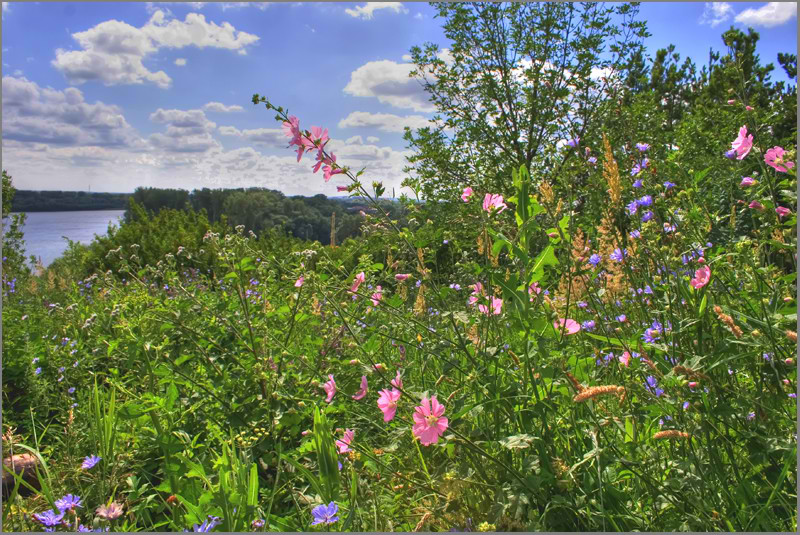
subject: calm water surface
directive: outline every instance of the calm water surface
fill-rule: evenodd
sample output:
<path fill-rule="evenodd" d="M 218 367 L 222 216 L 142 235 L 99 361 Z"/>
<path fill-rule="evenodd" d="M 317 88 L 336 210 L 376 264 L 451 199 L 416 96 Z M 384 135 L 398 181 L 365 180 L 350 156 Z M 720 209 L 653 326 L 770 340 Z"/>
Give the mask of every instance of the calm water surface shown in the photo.
<path fill-rule="evenodd" d="M 73 241 L 88 244 L 92 241 L 95 235 L 106 235 L 109 223 L 119 224 L 125 210 L 99 210 L 97 211 L 40 212 L 29 212 L 24 227 L 25 253 L 27 258 L 32 254 L 40 257 L 43 265 L 47 266 L 67 249 L 67 242 L 61 237 L 66 237 Z"/>

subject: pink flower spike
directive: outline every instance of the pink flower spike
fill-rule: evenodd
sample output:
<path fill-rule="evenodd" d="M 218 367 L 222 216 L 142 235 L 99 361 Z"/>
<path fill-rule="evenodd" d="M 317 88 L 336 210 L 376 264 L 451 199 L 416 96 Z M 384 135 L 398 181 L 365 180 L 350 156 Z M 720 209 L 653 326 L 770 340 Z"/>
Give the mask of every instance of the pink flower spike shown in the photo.
<path fill-rule="evenodd" d="M 331 403 L 333 398 L 337 392 L 336 385 L 333 374 L 328 374 L 329 380 L 322 386 L 327 394 L 326 402 Z"/>
<path fill-rule="evenodd" d="M 566 329 L 565 335 L 571 335 L 576 333 L 580 331 L 581 327 L 579 323 L 572 319 L 558 319 L 554 324 L 555 329 L 559 331 L 565 327 Z"/>
<path fill-rule="evenodd" d="M 471 187 L 466 187 L 463 191 L 461 198 L 464 203 L 469 202 L 469 200 L 473 193 L 473 191 Z"/>
<path fill-rule="evenodd" d="M 368 391 L 368 387 L 367 378 L 365 375 L 362 375 L 361 383 L 359 391 L 351 397 L 355 400 L 359 400 L 363 399 L 366 395 Z"/>
<path fill-rule="evenodd" d="M 364 272 L 360 272 L 360 273 L 356 275 L 354 282 L 350 289 L 350 293 L 355 293 L 358 289 L 361 284 L 365 281 L 365 276 Z"/>
<path fill-rule="evenodd" d="M 785 162 L 783 158 L 786 152 L 782 147 L 776 146 L 766 151 L 764 159 L 767 164 L 780 172 L 786 172 L 794 167 L 794 162 Z"/>
<path fill-rule="evenodd" d="M 484 199 L 483 203 L 483 207 L 484 211 L 491 213 L 493 209 L 499 213 L 506 209 L 507 205 L 503 201 L 503 196 L 498 194 L 491 194 L 487 193 Z"/>
<path fill-rule="evenodd" d="M 748 187 L 753 185 L 757 182 L 751 177 L 743 177 L 742 181 L 740 183 L 740 187 Z"/>
<path fill-rule="evenodd" d="M 403 384 L 402 377 L 399 370 L 396 373 L 396 377 L 392 380 L 390 382 L 392 386 L 399 390 L 403 390 Z"/>
<path fill-rule="evenodd" d="M 625 351 L 619 358 L 620 363 L 626 367 L 628 367 L 631 356 L 629 352 Z"/>
<path fill-rule="evenodd" d="M 748 204 L 749 208 L 759 210 L 759 211 L 764 210 L 764 206 L 759 202 L 755 200 Z"/>
<path fill-rule="evenodd" d="M 395 277 L 395 279 L 399 281 L 403 281 L 407 280 L 410 276 L 410 274 L 396 274 Z"/>
<path fill-rule="evenodd" d="M 791 210 L 787 208 L 783 207 L 777 207 L 775 210 L 779 217 L 780 218 L 784 217 L 790 214 Z"/>
<path fill-rule="evenodd" d="M 710 267 L 707 265 L 704 265 L 695 272 L 695 276 L 690 282 L 691 286 L 695 288 L 695 289 L 699 289 L 707 285 L 710 279 L 711 273 Z"/>
<path fill-rule="evenodd" d="M 742 160 L 751 150 L 753 142 L 753 135 L 748 135 L 746 126 L 742 126 L 739 131 L 738 137 L 731 143 L 732 148 L 735 152 L 738 160 Z"/>
<path fill-rule="evenodd" d="M 439 438 L 448 427 L 448 419 L 443 416 L 445 408 L 437 401 L 436 396 L 432 396 L 430 400 L 422 398 L 420 406 L 416 407 L 413 416 L 414 424 L 412 428 L 413 434 L 420 439 L 421 444 L 427 446 L 437 443 Z"/>
<path fill-rule="evenodd" d="M 390 391 L 387 389 L 382 389 L 377 402 L 379 409 L 384 413 L 384 422 L 388 422 L 392 420 L 396 414 L 397 404 L 401 394 L 398 390 L 394 389 Z"/>
<path fill-rule="evenodd" d="M 302 276 L 300 276 L 295 283 L 294 286 L 298 288 L 303 286 L 304 282 L 304 277 Z"/>
<path fill-rule="evenodd" d="M 339 454 L 350 452 L 351 450 L 349 446 L 354 438 L 354 431 L 350 429 L 346 429 L 343 436 L 342 440 L 336 440 L 335 443 L 338 449 Z"/>

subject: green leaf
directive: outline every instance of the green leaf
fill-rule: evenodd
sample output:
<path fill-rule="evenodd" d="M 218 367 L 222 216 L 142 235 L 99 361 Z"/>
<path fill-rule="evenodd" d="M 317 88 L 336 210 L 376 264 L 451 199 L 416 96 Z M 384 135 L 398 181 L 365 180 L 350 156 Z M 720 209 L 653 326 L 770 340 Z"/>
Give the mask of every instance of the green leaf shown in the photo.
<path fill-rule="evenodd" d="M 257 506 L 258 502 L 258 492 L 259 488 L 258 475 L 257 465 L 253 462 L 250 469 L 248 486 L 247 499 L 247 505 L 251 507 Z"/>
<path fill-rule="evenodd" d="M 130 402 L 123 405 L 120 409 L 118 414 L 120 418 L 126 420 L 135 419 L 140 417 L 144 415 L 148 412 L 154 408 L 152 407 L 147 407 L 140 403 Z"/>
<path fill-rule="evenodd" d="M 700 304 L 699 311 L 699 316 L 703 316 L 705 310 L 707 305 L 707 301 L 708 295 L 704 294 Z"/>

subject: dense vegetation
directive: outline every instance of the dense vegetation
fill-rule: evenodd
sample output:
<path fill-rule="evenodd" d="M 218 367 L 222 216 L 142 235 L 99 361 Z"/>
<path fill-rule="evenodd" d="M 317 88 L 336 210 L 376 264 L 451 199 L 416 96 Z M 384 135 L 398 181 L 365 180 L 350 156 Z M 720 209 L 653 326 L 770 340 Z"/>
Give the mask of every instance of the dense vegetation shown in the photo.
<path fill-rule="evenodd" d="M 123 210 L 127 208 L 130 193 L 111 193 L 75 191 L 45 191 L 17 190 L 10 211 L 17 212 L 80 211 L 85 210 Z"/>
<path fill-rule="evenodd" d="M 330 246 L 282 234 L 277 225 L 226 219 L 208 207 L 185 211 L 186 202 L 150 210 L 133 203 L 127 222 L 86 248 L 75 244 L 45 272 L 30 275 L 9 251 L 3 259 L 3 447 L 39 458 L 39 472 L 29 481 L 17 478 L 3 506 L 3 526 L 15 530 L 56 529 L 280 531 L 501 531 L 796 531 L 797 523 L 796 85 L 773 84 L 755 52 L 756 32 L 726 31 L 727 53 L 715 55 L 700 73 L 668 49 L 645 61 L 635 4 L 440 4 L 455 60 L 446 64 L 431 45 L 411 52 L 421 70 L 443 69 L 427 88 L 456 136 L 432 129 L 406 133 L 416 151 L 409 183 L 427 203 L 401 199 L 403 222 L 386 213 L 381 183 L 368 185 L 327 152 L 321 131 L 257 94 L 252 100 L 275 113 L 299 154 L 318 158 L 325 177 L 347 185 L 358 202 L 368 202 L 361 236 Z M 563 69 L 550 77 L 485 62 L 515 55 Z M 216 207 L 261 196 L 264 203 L 291 204 L 270 191 L 233 193 Z M 521 144 L 513 112 L 542 134 L 534 146 Z M 553 58 L 547 40 L 568 37 L 573 52 Z M 614 67 L 605 88 L 590 76 L 593 67 Z M 616 39 L 620 53 L 608 65 L 597 58 Z M 780 56 L 786 72 L 796 80 L 796 57 Z M 457 108 L 468 97 L 482 106 Z"/>

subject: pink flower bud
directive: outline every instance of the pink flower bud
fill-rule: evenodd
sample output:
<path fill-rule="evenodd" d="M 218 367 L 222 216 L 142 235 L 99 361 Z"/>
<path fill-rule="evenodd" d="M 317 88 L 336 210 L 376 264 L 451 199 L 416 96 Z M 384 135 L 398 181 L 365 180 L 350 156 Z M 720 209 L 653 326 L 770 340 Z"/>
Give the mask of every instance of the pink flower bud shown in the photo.
<path fill-rule="evenodd" d="M 698 258 L 697 262 L 701 264 L 705 263 L 705 261 L 704 257 L 699 257 L 701 258 Z"/>
<path fill-rule="evenodd" d="M 754 108 L 750 106 L 746 106 L 746 110 L 749 111 L 753 111 Z"/>
<path fill-rule="evenodd" d="M 688 383 L 688 385 L 690 388 L 694 388 L 697 387 L 698 383 L 696 381 L 692 381 Z"/>
<path fill-rule="evenodd" d="M 764 207 L 760 202 L 753 200 L 749 205 L 750 209 L 755 209 L 760 211 L 764 209 Z"/>
<path fill-rule="evenodd" d="M 733 99 L 731 99 L 726 102 L 730 105 L 735 104 L 736 101 Z"/>

